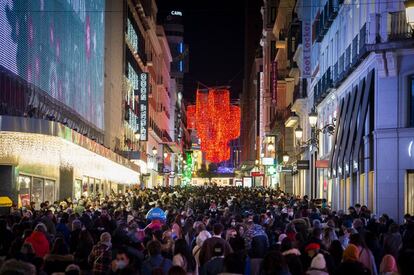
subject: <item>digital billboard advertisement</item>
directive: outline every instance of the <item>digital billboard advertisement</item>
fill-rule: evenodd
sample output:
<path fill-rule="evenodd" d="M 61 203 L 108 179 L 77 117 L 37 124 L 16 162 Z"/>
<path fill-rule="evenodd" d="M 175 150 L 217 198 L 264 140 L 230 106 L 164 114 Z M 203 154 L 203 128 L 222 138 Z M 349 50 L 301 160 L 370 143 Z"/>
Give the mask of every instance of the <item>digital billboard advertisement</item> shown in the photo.
<path fill-rule="evenodd" d="M 105 0 L 0 0 L 0 65 L 46 92 L 54 98 L 68 106 L 92 124 L 98 128 L 103 129 L 104 125 L 104 30 Z"/>

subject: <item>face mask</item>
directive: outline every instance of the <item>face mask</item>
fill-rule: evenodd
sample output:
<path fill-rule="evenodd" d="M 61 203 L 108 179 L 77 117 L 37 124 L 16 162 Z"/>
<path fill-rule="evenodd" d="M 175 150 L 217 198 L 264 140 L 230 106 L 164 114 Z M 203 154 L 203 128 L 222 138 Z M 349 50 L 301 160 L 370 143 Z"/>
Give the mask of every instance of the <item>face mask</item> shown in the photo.
<path fill-rule="evenodd" d="M 117 261 L 117 269 L 124 269 L 127 265 L 125 261 Z"/>
<path fill-rule="evenodd" d="M 231 222 L 231 226 L 234 227 L 235 227 L 236 223 L 237 222 Z"/>

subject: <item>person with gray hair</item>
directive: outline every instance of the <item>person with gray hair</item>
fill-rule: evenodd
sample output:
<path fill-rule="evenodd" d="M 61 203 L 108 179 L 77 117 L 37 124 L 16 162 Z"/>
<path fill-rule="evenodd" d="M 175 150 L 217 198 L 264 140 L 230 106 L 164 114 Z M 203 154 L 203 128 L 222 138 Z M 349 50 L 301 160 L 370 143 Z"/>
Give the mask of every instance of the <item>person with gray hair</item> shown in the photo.
<path fill-rule="evenodd" d="M 93 248 L 88 258 L 88 262 L 92 267 L 93 274 L 105 274 L 111 269 L 112 257 L 112 250 L 111 235 L 107 232 L 105 232 L 100 235 L 100 240 Z"/>

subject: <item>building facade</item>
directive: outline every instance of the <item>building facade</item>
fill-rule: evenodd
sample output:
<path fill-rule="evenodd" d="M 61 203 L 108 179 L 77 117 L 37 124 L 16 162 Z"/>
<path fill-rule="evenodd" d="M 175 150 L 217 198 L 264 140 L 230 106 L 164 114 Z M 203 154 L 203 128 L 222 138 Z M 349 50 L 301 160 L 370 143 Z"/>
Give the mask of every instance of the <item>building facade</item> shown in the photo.
<path fill-rule="evenodd" d="M 170 74 L 171 55 L 167 39 L 162 26 L 157 25 L 157 7 L 154 0 L 115 1 L 95 0 L 80 3 L 74 2 L 46 2 L 39 6 L 34 2 L 21 2 L 3 1 L 1 5 L 0 20 L 2 47 L 8 50 L 0 56 L 0 106 L 0 148 L 0 176 L 2 180 L 1 193 L 11 197 L 18 205 L 34 202 L 38 208 L 41 201 L 53 201 L 64 198 L 124 192 L 128 186 L 141 184 L 147 186 L 166 185 L 170 182 L 164 171 L 174 171 L 174 155 L 181 150 L 171 137 L 174 132 L 171 109 L 177 99 L 176 85 Z M 26 26 L 22 17 L 30 19 L 30 24 Z M 49 45 L 49 51 L 44 51 L 44 45 Z M 121 12 L 105 12 L 105 10 L 115 10 Z M 51 12 L 55 10 L 65 11 L 61 13 Z M 73 26 L 70 30 L 64 27 L 68 25 Z"/>
<path fill-rule="evenodd" d="M 413 214 L 412 151 L 412 140 L 414 135 L 411 122 L 412 112 L 411 103 L 414 66 L 407 61 L 413 59 L 414 49 L 412 30 L 406 20 L 403 1 L 359 1 L 355 4 L 348 1 L 318 1 L 311 5 L 304 1 L 298 1 L 297 12 L 303 24 L 311 25 L 312 31 L 311 44 L 299 46 L 295 56 L 302 57 L 301 74 L 308 70 L 304 61 L 305 49 L 309 48 L 311 53 L 310 76 L 307 76 L 307 112 L 314 108 L 318 115 L 316 131 L 319 143 L 317 147 L 309 147 L 311 170 L 310 188 L 304 191 L 313 197 L 327 198 L 334 209 L 346 209 L 357 202 L 366 205 L 377 214 L 387 213 L 395 219 L 401 221 L 405 212 Z M 335 124 L 335 131 L 331 135 L 329 131 L 320 131 L 330 124 Z M 304 135 L 311 136 L 310 127 L 302 125 Z M 310 14 L 310 18 L 305 18 L 306 14 Z"/>

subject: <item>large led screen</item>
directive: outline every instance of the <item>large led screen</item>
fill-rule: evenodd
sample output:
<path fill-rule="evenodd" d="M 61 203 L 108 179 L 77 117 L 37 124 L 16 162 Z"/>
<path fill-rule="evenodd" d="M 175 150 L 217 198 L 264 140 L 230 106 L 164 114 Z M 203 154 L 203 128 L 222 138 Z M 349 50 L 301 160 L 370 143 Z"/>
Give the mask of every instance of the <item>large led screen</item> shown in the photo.
<path fill-rule="evenodd" d="M 0 65 L 18 75 L 46 92 L 56 99 L 70 107 L 87 120 L 98 128 L 103 129 L 104 123 L 104 24 L 104 18 L 105 0 L 0 0 Z"/>

